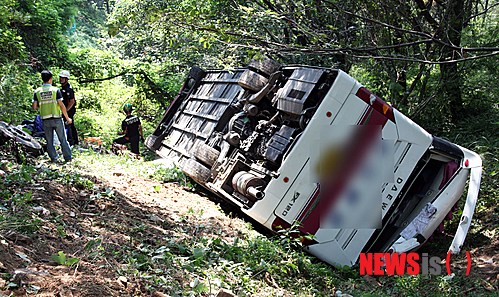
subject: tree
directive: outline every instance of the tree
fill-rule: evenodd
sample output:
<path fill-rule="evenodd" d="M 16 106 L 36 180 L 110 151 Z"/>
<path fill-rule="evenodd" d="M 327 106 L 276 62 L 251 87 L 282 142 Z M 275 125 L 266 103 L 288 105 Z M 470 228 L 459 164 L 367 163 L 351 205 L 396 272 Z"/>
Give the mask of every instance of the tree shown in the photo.
<path fill-rule="evenodd" d="M 120 2 L 114 7 L 109 24 L 109 32 L 123 43 L 122 53 L 126 56 L 150 62 L 168 62 L 172 65 L 178 65 L 178 70 L 184 70 L 193 64 L 200 64 L 206 67 L 232 67 L 247 63 L 252 58 L 263 54 L 287 63 L 304 63 L 314 65 L 332 65 L 348 71 L 354 66 L 370 72 L 375 80 L 365 81 L 375 90 L 379 90 L 395 106 L 415 116 L 423 116 L 422 110 L 431 106 L 435 122 L 458 121 L 468 99 L 462 97 L 463 77 L 461 71 L 468 61 L 491 58 L 499 54 L 497 35 L 489 34 L 479 43 L 470 44 L 467 28 L 479 25 L 481 21 L 497 23 L 498 5 L 480 0 L 416 0 L 352 1 L 348 2 L 333 0 L 320 1 L 246 0 L 220 1 L 194 1 L 190 0 L 158 1 L 146 0 L 140 2 L 125 0 Z"/>
<path fill-rule="evenodd" d="M 74 0 L 64 0 L 60 1 L 50 0 L 32 1 L 18 0 L 15 5 L 15 11 L 20 17 L 11 22 L 10 26 L 16 29 L 18 34 L 22 39 L 30 56 L 31 62 L 36 69 L 48 68 L 52 65 L 64 59 L 67 53 L 67 46 L 65 41 L 64 34 L 69 27 L 69 23 L 76 11 Z"/>
<path fill-rule="evenodd" d="M 32 70 L 39 70 L 62 64 L 67 55 L 67 48 L 64 36 L 71 17 L 75 12 L 74 0 L 57 1 L 53 0 L 30 1 L 24 0 L 0 0 L 0 119 L 15 122 L 28 117 L 33 113 L 30 107 L 30 99 L 32 95 L 32 88 L 40 83 L 40 77 Z"/>

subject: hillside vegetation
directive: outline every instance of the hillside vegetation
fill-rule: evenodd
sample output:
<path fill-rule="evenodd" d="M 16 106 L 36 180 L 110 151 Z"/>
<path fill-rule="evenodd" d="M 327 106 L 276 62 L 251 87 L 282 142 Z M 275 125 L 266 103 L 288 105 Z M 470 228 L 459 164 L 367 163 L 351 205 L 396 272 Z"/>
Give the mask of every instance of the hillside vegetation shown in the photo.
<path fill-rule="evenodd" d="M 309 1 L 209 1 L 175 0 L 171 1 L 47 0 L 32 1 L 0 0 L 0 120 L 17 126 L 25 119 L 32 120 L 37 113 L 30 108 L 33 92 L 40 84 L 40 71 L 48 68 L 55 74 L 64 69 L 71 72 L 70 82 L 76 92 L 77 108 L 75 123 L 81 138 L 99 137 L 104 143 L 98 148 L 82 140 L 82 147 L 74 149 L 74 162 L 65 166 L 48 164 L 47 156 L 32 157 L 10 141 L 0 143 L 0 249 L 0 289 L 4 295 L 77 296 L 210 296 L 225 288 L 240 296 L 332 296 L 337 290 L 356 296 L 429 296 L 496 295 L 498 287 L 499 182 L 499 4 L 481 0 L 417 1 L 320 1 L 313 4 Z M 359 277 L 358 268 L 333 268 L 302 252 L 298 241 L 289 236 L 294 230 L 269 235 L 239 213 L 200 189 L 177 169 L 165 167 L 146 151 L 139 159 L 109 154 L 109 147 L 120 128 L 123 103 L 132 103 L 143 122 L 146 136 L 152 132 L 169 104 L 177 94 L 190 67 L 234 69 L 266 55 L 284 64 L 305 64 L 343 69 L 430 132 L 479 153 L 483 160 L 483 173 L 479 199 L 473 225 L 462 249 L 472 253 L 473 267 L 469 278 L 464 275 L 464 258 L 453 261 L 454 276 Z M 460 209 L 445 226 L 449 233 L 436 234 L 423 251 L 444 258 L 460 216 Z"/>

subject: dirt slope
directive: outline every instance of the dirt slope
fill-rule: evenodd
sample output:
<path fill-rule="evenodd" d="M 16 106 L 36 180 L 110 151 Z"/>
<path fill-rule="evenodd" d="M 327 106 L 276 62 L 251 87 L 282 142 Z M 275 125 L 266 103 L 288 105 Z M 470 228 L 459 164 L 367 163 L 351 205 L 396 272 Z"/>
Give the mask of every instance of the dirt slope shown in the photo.
<path fill-rule="evenodd" d="M 42 227 L 35 236 L 30 237 L 14 232 L 7 234 L 0 242 L 0 270 L 13 275 L 10 281 L 0 280 L 2 294 L 52 296 L 149 296 L 154 293 L 145 288 L 139 280 L 119 276 L 117 272 L 122 264 L 115 261 L 113 257 L 106 255 L 111 251 L 115 254 L 126 253 L 142 244 L 170 238 L 177 241 L 191 235 L 220 236 L 231 241 L 245 225 L 241 219 L 230 218 L 213 202 L 174 183 L 163 184 L 159 182 L 125 174 L 119 170 L 106 181 L 95 181 L 96 188 L 92 191 L 61 185 L 52 181 L 42 182 L 27 189 L 33 191 L 33 199 L 44 209 L 39 210 L 43 221 Z M 78 263 L 70 267 L 55 264 L 50 257 L 62 250 L 66 256 L 81 259 Z M 105 247 L 99 251 L 94 245 Z M 175 278 L 183 278 L 180 273 Z"/>

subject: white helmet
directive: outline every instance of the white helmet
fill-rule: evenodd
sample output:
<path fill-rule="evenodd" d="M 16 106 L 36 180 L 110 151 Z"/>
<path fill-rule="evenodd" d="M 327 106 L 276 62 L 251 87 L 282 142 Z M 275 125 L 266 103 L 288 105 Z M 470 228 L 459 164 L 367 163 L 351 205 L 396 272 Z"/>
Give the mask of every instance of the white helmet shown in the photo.
<path fill-rule="evenodd" d="M 69 71 L 65 70 L 64 70 L 60 72 L 59 77 L 67 78 L 68 80 L 70 77 L 70 75 Z"/>

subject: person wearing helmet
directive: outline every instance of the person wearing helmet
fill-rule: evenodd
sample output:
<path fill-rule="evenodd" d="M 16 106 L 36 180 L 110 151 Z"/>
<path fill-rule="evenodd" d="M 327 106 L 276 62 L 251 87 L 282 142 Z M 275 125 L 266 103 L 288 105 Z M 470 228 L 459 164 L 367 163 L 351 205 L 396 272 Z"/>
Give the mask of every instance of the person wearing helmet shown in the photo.
<path fill-rule="evenodd" d="M 68 138 L 68 141 L 71 146 L 79 144 L 78 135 L 76 128 L 74 124 L 74 116 L 76 112 L 76 105 L 75 94 L 69 82 L 70 74 L 68 70 L 64 70 L 59 73 L 59 78 L 61 85 L 61 91 L 63 98 L 63 102 L 66 107 L 69 116 L 72 120 L 73 123 L 68 125 L 68 130 L 67 134 Z"/>
<path fill-rule="evenodd" d="M 139 140 L 144 141 L 143 132 L 140 119 L 135 115 L 131 115 L 133 107 L 131 103 L 126 103 L 123 107 L 126 117 L 122 122 L 122 131 L 117 134 L 124 135 L 124 136 L 118 138 L 113 141 L 113 146 L 117 144 L 124 145 L 130 142 L 131 152 L 139 155 Z"/>
<path fill-rule="evenodd" d="M 71 161 L 72 157 L 71 150 L 66 139 L 66 133 L 64 133 L 64 124 L 62 120 L 62 114 L 70 125 L 73 121 L 69 116 L 66 109 L 61 92 L 58 88 L 52 86 L 53 76 L 51 72 L 47 70 L 43 70 L 41 74 L 43 82 L 43 86 L 35 90 L 32 105 L 33 109 L 37 110 L 39 109 L 46 140 L 47 140 L 47 151 L 52 162 L 56 162 L 58 158 L 57 152 L 54 146 L 54 132 L 56 133 L 61 145 L 63 156 L 66 162 Z"/>

